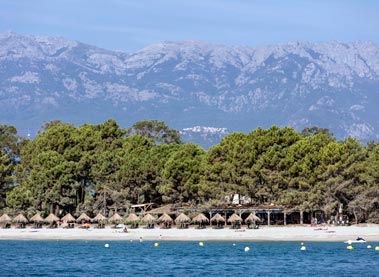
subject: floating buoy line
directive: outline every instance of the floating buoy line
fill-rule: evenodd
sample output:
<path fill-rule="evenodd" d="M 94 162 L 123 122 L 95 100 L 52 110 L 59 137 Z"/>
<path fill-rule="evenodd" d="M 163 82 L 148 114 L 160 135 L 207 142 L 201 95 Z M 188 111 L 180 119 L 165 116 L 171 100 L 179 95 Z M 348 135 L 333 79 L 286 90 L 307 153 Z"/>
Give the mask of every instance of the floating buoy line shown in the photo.
<path fill-rule="evenodd" d="M 348 245 L 346 248 L 348 250 L 352 250 L 354 249 L 351 242 L 349 240 L 348 242 L 347 241 Z M 302 251 L 306 251 L 307 249 L 307 248 L 302 241 L 301 244 L 300 250 Z M 250 252 L 250 250 L 251 250 L 249 246 L 245 246 L 247 247 L 244 247 L 244 252 Z M 198 243 L 199 247 L 204 247 L 204 242 L 201 241 Z M 108 248 L 110 247 L 109 243 L 105 243 L 104 246 L 104 248 Z M 158 247 L 160 243 L 156 242 L 152 245 L 154 245 L 154 247 Z M 374 250 L 377 251 L 379 251 L 379 245 L 377 246 L 375 246 Z M 372 245 L 367 245 L 367 249 L 371 249 L 373 248 Z M 232 246 L 235 247 L 237 243 L 233 243 Z M 140 237 L 139 241 L 142 242 L 142 237 Z M 130 242 L 133 242 L 133 240 L 130 240 Z"/>

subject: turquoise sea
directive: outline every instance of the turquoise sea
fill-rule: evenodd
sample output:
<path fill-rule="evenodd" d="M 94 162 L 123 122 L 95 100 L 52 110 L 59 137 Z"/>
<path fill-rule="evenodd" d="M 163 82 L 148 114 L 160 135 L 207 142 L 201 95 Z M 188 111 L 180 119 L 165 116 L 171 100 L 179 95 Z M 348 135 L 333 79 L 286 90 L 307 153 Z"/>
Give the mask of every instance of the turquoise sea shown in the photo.
<path fill-rule="evenodd" d="M 200 247 L 198 242 L 172 242 L 160 241 L 156 248 L 153 241 L 45 241 L 0 241 L 1 256 L 0 261 L 0 276 L 182 276 L 321 276 L 379 276 L 379 251 L 373 250 L 379 243 L 370 243 L 373 249 L 367 249 L 367 244 L 355 245 L 353 251 L 346 250 L 347 245 L 343 243 L 309 242 L 305 243 L 307 251 L 300 251 L 300 242 L 204 242 L 204 246 Z M 250 251 L 245 253 L 245 247 L 249 247 Z M 110 244 L 108 248 L 104 247 L 106 243 Z"/>

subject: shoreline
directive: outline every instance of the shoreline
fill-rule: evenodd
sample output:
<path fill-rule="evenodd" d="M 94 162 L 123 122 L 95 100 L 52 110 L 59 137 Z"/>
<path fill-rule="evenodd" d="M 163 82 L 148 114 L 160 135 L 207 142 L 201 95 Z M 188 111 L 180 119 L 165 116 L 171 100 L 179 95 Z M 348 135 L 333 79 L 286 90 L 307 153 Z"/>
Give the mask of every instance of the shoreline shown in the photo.
<path fill-rule="evenodd" d="M 136 240 L 137 241 L 141 238 L 147 241 L 238 241 L 266 242 L 305 241 L 324 242 L 343 242 L 349 240 L 355 240 L 358 236 L 362 237 L 368 242 L 379 242 L 379 224 L 363 224 L 362 226 L 358 225 L 350 226 L 310 226 L 306 227 L 302 226 L 270 227 L 265 226 L 258 229 L 248 229 L 244 228 L 236 230 L 227 228 L 223 229 L 197 229 L 193 228 L 185 229 L 161 229 L 157 228 L 153 229 L 146 229 L 142 228 L 134 229 L 128 229 L 127 234 L 119 229 L 114 229 L 109 227 L 102 229 L 91 228 L 87 229 L 73 228 L 75 229 L 65 229 L 61 228 L 53 229 L 35 229 L 31 228 L 21 229 L 0 229 L 0 240 L 82 240 L 87 241 L 91 240 L 96 241 Z"/>

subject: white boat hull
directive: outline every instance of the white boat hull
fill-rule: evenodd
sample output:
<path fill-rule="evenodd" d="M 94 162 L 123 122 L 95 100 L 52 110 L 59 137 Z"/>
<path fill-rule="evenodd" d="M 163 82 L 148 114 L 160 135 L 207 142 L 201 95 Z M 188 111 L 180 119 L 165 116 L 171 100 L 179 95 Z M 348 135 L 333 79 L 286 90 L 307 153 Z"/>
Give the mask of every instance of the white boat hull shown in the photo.
<path fill-rule="evenodd" d="M 366 241 L 364 240 L 350 240 L 343 242 L 346 243 L 351 244 L 354 243 L 366 243 Z"/>

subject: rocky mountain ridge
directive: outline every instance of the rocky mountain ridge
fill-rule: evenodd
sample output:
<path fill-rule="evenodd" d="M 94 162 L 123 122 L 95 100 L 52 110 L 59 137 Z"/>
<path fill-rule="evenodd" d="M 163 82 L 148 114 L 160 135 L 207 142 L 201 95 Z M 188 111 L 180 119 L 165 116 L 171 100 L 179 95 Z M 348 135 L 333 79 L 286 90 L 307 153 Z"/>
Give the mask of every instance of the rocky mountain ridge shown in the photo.
<path fill-rule="evenodd" d="M 2 124 L 14 124 L 21 133 L 35 133 L 45 121 L 57 119 L 75 124 L 101 122 L 108 118 L 114 118 L 121 126 L 126 127 L 137 121 L 145 119 L 156 119 L 165 121 L 170 127 L 180 130 L 191 137 L 201 133 L 189 131 L 195 126 L 207 126 L 222 130 L 247 132 L 259 126 L 266 127 L 274 124 L 292 126 L 299 130 L 308 126 L 316 126 L 328 128 L 340 139 L 351 135 L 363 141 L 379 139 L 379 127 L 377 105 L 379 101 L 379 43 L 369 42 L 340 43 L 335 41 L 322 43 L 292 42 L 278 45 L 255 47 L 215 45 L 192 41 L 180 42 L 164 42 L 149 46 L 134 53 L 107 50 L 61 38 L 34 36 L 24 36 L 13 33 L 2 33 L 0 37 L 0 111 Z M 216 132 L 221 138 L 224 131 Z"/>

